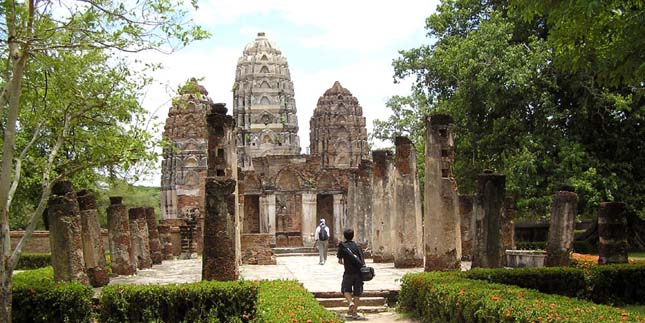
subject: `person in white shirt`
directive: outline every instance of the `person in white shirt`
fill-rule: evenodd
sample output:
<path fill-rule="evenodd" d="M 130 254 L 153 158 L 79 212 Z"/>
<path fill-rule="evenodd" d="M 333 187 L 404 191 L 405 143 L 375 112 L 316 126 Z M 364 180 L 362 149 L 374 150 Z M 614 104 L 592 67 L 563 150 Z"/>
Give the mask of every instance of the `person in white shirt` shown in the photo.
<path fill-rule="evenodd" d="M 315 238 L 315 244 L 318 249 L 319 253 L 319 265 L 324 265 L 327 259 L 328 248 L 329 230 L 325 223 L 325 219 L 320 219 L 319 227 L 318 225 L 314 234 Z"/>

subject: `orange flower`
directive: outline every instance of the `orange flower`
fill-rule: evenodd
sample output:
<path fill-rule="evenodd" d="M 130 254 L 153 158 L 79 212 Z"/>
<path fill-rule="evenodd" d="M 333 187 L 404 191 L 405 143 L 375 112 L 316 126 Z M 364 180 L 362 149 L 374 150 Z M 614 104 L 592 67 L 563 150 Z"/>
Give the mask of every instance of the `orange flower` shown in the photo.
<path fill-rule="evenodd" d="M 496 301 L 500 300 L 499 299 L 499 297 L 494 295 L 492 297 L 491 295 L 491 300 Z"/>
<path fill-rule="evenodd" d="M 459 292 L 459 294 L 463 295 L 465 292 L 465 290 L 461 289 Z"/>

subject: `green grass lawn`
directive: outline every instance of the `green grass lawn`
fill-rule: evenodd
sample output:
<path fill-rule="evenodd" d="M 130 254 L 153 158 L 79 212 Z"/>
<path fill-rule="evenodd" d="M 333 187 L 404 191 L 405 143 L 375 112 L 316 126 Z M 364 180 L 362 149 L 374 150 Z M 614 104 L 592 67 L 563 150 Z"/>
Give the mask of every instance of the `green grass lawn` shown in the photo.
<path fill-rule="evenodd" d="M 629 252 L 628 254 L 628 258 L 631 262 L 631 260 L 641 263 L 645 263 L 645 252 L 641 252 Z"/>

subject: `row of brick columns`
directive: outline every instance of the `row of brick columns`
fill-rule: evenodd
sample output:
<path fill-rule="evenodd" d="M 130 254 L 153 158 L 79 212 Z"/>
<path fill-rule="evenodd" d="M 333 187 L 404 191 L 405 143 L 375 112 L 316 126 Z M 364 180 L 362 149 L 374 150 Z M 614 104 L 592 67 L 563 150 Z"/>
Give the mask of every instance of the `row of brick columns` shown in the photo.
<path fill-rule="evenodd" d="M 97 287 L 103 286 L 109 283 L 105 254 L 98 217 L 97 205 L 95 196 L 85 189 L 75 193 L 70 181 L 61 181 L 54 185 L 48 205 L 47 218 L 50 234 L 50 242 L 55 281 L 77 281 Z M 128 208 L 122 204 L 122 197 L 111 197 L 107 212 L 109 249 L 113 275 L 133 275 L 137 269 L 149 268 L 154 264 L 160 264 L 164 256 L 159 232 L 158 232 L 153 208 Z"/>
<path fill-rule="evenodd" d="M 457 195 L 457 186 L 452 174 L 452 167 L 454 160 L 454 149 L 452 136 L 453 122 L 450 116 L 442 114 L 436 114 L 429 117 L 426 121 L 425 223 L 424 227 L 425 259 L 425 271 L 457 269 L 462 257 L 472 260 L 472 267 L 500 268 L 506 264 L 505 250 L 514 249 L 514 217 L 515 211 L 514 200 L 505 196 L 505 175 L 487 171 L 477 176 L 477 189 L 474 196 L 464 195 Z M 566 266 L 570 264 L 570 256 L 573 250 L 574 232 L 578 198 L 572 186 L 561 185 L 553 195 L 549 233 L 546 249 L 545 266 Z M 600 204 L 598 213 L 599 251 L 599 264 L 622 263 L 627 262 L 627 220 L 624 202 L 605 202 Z"/>

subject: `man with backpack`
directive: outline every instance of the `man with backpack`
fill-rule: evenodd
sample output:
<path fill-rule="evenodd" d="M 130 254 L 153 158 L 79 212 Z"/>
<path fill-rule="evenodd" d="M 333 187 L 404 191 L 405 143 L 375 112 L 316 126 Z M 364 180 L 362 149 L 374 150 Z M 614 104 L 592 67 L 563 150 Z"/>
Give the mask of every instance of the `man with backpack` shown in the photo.
<path fill-rule="evenodd" d="M 324 265 L 327 259 L 329 234 L 329 229 L 325 223 L 325 219 L 320 219 L 320 223 L 315 232 L 315 243 L 318 249 L 319 253 L 319 265 Z"/>
<path fill-rule="evenodd" d="M 363 292 L 363 280 L 361 274 L 361 269 L 365 264 L 362 248 L 353 241 L 354 233 L 352 229 L 347 228 L 343 232 L 344 242 L 339 243 L 337 255 L 338 263 L 344 265 L 344 271 L 341 286 L 341 291 L 349 304 L 348 309 L 348 318 L 355 320 L 364 320 L 365 318 L 359 315 L 357 311 L 359 299 Z"/>

